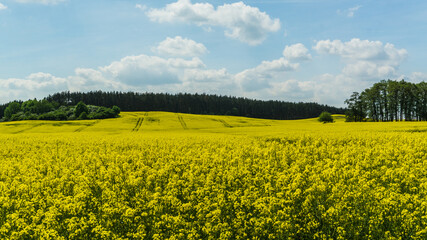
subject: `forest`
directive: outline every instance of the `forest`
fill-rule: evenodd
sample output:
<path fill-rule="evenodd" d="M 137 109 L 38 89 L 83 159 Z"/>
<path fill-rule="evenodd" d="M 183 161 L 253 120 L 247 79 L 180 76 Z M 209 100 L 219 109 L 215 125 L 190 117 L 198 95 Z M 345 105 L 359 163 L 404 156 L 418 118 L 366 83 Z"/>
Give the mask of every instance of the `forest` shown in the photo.
<path fill-rule="evenodd" d="M 82 92 L 67 92 L 56 93 L 45 98 L 43 100 L 62 106 L 72 106 L 81 101 L 86 104 L 110 108 L 117 105 L 122 111 L 162 111 L 182 113 L 222 115 L 226 115 L 285 120 L 300 119 L 318 117 L 324 110 L 333 114 L 344 114 L 346 109 L 313 103 L 272 101 L 264 101 L 238 97 L 212 95 L 204 94 L 193 94 L 181 93 L 177 94 L 157 93 L 117 92 L 119 91 L 107 92 L 100 91 Z M 4 111 L 10 103 L 0 105 L 0 118 L 3 117 Z"/>
<path fill-rule="evenodd" d="M 362 93 L 355 92 L 344 102 L 348 105 L 348 109 L 346 113 L 346 120 L 349 121 L 405 121 L 427 121 L 427 82 L 413 83 L 407 82 L 403 80 L 399 81 L 393 80 L 381 80 L 380 82 L 376 83 L 371 87 L 361 92 Z"/>
<path fill-rule="evenodd" d="M 116 118 L 120 113 L 120 109 L 116 106 L 109 108 L 101 106 L 87 105 L 81 101 L 75 105 L 62 105 L 54 101 L 49 101 L 45 99 L 41 100 L 33 99 L 35 100 L 29 100 L 22 102 L 15 101 L 3 106 L 4 110 L 0 108 L 3 115 L 0 118 L 0 122 L 5 121 L 37 120 L 74 120 L 97 119 Z"/>

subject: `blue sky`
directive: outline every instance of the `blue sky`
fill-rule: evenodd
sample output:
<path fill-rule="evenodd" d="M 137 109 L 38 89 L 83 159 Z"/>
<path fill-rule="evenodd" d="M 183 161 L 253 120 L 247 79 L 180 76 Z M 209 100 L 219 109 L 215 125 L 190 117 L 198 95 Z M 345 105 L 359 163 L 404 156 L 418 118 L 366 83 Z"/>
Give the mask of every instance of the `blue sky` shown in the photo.
<path fill-rule="evenodd" d="M 179 93 L 177 92 L 204 93 L 239 96 L 266 100 L 311 101 L 338 106 L 344 106 L 343 101 L 354 91 L 360 91 L 383 79 L 404 79 L 413 82 L 427 80 L 426 58 L 427 48 L 427 1 L 415 0 L 363 0 L 301 0 L 231 1 L 182 0 L 166 1 L 118 0 L 0 0 L 0 104 L 17 99 L 25 100 L 67 90 L 74 91 L 106 90 Z"/>

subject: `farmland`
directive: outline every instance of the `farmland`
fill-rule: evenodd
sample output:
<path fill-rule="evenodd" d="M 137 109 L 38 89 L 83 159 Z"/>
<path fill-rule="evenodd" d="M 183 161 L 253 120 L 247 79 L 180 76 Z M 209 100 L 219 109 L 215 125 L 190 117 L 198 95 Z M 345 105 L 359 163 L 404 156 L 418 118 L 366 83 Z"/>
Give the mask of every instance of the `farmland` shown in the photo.
<path fill-rule="evenodd" d="M 320 239 L 427 239 L 427 122 L 345 123 L 343 116 L 335 116 L 336 123 L 323 124 L 313 119 L 283 121 L 224 116 L 196 115 L 161 112 L 125 112 L 115 119 L 71 121 L 24 121 L 0 123 L 0 239 Z"/>

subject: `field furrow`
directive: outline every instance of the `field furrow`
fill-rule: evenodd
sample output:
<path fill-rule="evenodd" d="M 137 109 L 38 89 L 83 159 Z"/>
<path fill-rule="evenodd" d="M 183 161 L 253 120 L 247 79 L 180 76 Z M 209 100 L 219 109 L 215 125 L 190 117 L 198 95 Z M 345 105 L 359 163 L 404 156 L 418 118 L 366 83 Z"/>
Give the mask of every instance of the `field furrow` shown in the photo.
<path fill-rule="evenodd" d="M 186 130 L 188 129 L 187 125 L 182 116 L 178 114 L 178 119 L 183 129 Z"/>

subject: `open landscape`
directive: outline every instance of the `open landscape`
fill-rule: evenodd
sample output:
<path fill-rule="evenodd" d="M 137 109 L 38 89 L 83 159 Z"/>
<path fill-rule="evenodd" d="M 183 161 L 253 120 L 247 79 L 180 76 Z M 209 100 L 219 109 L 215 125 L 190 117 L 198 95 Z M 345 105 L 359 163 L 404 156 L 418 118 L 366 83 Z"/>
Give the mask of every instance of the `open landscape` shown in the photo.
<path fill-rule="evenodd" d="M 426 167 L 427 141 L 425 137 L 427 122 L 390 122 L 346 123 L 343 115 L 334 115 L 335 123 L 323 124 L 314 119 L 296 120 L 268 120 L 239 117 L 183 114 L 163 112 L 122 112 L 120 118 L 97 120 L 63 121 L 25 121 L 0 123 L 0 142 L 0 163 L 0 238 L 7 239 L 291 239 L 425 239 L 427 235 Z"/>
<path fill-rule="evenodd" d="M 0 0 L 0 240 L 111 240 L 206 240 L 265 240 L 427 240 L 427 0 L 376 1 L 372 0 L 163 0 Z"/>

